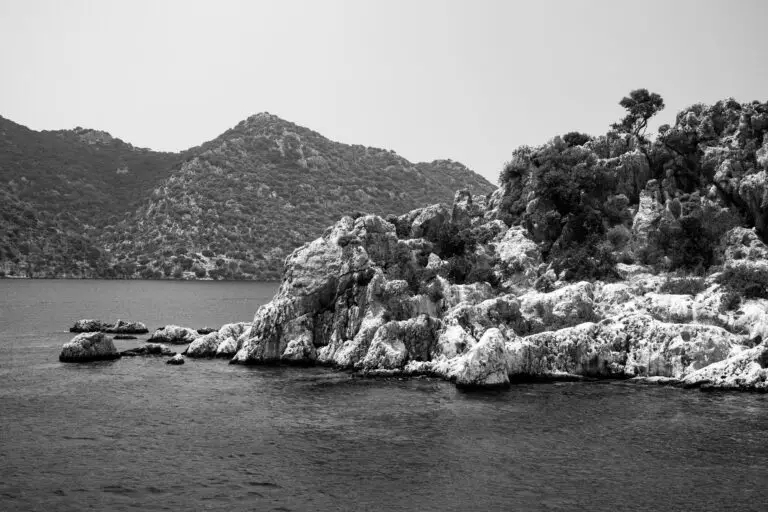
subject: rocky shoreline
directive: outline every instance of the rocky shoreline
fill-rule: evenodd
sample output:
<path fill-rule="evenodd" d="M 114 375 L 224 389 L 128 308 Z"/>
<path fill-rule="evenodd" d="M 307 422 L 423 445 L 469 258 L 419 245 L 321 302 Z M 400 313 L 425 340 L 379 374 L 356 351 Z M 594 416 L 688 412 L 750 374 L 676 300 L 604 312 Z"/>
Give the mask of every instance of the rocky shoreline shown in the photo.
<path fill-rule="evenodd" d="M 452 205 L 433 205 L 398 216 L 355 215 L 343 217 L 320 237 L 295 250 L 285 261 L 281 286 L 272 301 L 260 307 L 251 323 L 230 324 L 205 335 L 173 325 L 155 332 L 152 341 L 188 344 L 185 357 L 225 357 L 233 364 L 272 364 L 327 365 L 371 376 L 433 376 L 467 387 L 495 387 L 530 379 L 613 379 L 705 389 L 768 391 L 768 283 L 768 248 L 765 243 L 768 214 L 768 104 L 739 104 L 729 100 L 710 107 L 695 106 L 678 115 L 677 125 L 660 130 L 659 142 L 650 143 L 636 133 L 610 133 L 595 139 L 575 132 L 536 148 L 520 148 L 503 173 L 499 189 L 486 197 L 459 190 Z"/>

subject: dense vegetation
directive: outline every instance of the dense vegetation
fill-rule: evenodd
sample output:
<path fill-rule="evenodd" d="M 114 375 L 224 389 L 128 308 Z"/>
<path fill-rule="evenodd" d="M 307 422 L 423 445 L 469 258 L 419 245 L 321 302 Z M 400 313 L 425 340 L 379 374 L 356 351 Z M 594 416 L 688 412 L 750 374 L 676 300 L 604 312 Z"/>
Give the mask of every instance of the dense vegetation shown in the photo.
<path fill-rule="evenodd" d="M 649 119 L 664 107 L 663 98 L 640 88 L 621 100 L 628 114 L 603 135 L 590 136 L 576 132 L 557 137 L 540 147 L 523 147 L 516 150 L 501 174 L 500 215 L 508 224 L 522 224 L 542 248 L 545 259 L 556 273 L 568 279 L 600 278 L 609 279 L 616 276 L 616 262 L 649 264 L 660 270 L 702 273 L 721 262 L 719 248 L 724 233 L 736 226 L 754 227 L 764 241 L 768 233 L 768 188 L 766 178 L 768 163 L 768 103 L 756 102 L 741 104 L 733 100 L 721 101 L 711 106 L 695 105 L 679 113 L 674 126 L 662 125 L 656 138 L 645 136 Z"/>
<path fill-rule="evenodd" d="M 401 213 L 435 202 L 451 200 L 456 189 L 468 188 L 477 193 L 490 193 L 492 185 L 459 163 L 448 161 L 412 164 L 392 151 L 335 143 L 312 131 L 267 114 L 257 114 L 212 141 L 179 154 L 159 153 L 133 147 L 102 132 L 77 128 L 71 131 L 35 132 L 0 117 L 0 183 L 3 189 L 3 203 L 0 207 L 0 272 L 10 275 L 63 277 L 265 279 L 278 278 L 284 257 L 297 246 L 317 236 L 342 215 L 361 210 L 378 214 Z"/>

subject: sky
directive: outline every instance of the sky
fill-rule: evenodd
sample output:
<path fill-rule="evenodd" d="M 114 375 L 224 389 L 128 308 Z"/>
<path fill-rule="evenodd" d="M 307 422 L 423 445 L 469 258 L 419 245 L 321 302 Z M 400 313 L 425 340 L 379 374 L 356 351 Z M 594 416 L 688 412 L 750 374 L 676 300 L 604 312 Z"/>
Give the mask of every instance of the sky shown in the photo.
<path fill-rule="evenodd" d="M 460 161 L 493 182 L 516 146 L 542 144 L 556 135 L 575 130 L 599 135 L 623 115 L 618 101 L 632 90 L 643 87 L 662 95 L 667 106 L 655 123 L 674 122 L 675 113 L 688 105 L 733 97 L 740 101 L 768 101 L 768 1 L 764 0 L 561 0 L 446 0 L 172 1 L 0 0 L 0 115 L 36 130 L 84 127 L 104 130 L 137 146 L 176 152 L 212 139 L 251 114 L 266 111 L 316 131 L 335 141 L 391 149 L 413 162 L 447 158 Z"/>

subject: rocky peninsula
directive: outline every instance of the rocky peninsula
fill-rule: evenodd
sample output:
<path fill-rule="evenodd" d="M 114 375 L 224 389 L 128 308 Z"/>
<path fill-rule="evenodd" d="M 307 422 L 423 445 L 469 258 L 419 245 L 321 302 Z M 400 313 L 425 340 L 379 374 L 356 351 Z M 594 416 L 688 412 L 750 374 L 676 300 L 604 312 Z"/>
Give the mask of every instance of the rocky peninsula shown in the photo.
<path fill-rule="evenodd" d="M 595 137 L 573 132 L 535 148 L 521 147 L 502 171 L 499 189 L 485 196 L 459 190 L 451 205 L 436 204 L 398 216 L 359 215 L 343 217 L 318 238 L 293 251 L 285 261 L 281 286 L 272 301 L 259 308 L 252 323 L 229 324 L 205 334 L 173 325 L 156 330 L 149 341 L 187 345 L 185 357 L 226 357 L 234 364 L 324 364 L 372 375 L 433 375 L 469 387 L 505 386 L 520 379 L 620 379 L 707 389 L 768 391 L 768 234 L 768 103 L 723 101 L 711 106 L 695 105 L 678 114 L 675 126 L 662 126 L 652 142 L 643 134 L 649 118 L 664 106 L 660 96 L 639 89 L 621 102 L 629 114 L 604 135 Z M 171 364 L 182 364 L 185 358 L 180 354 Z"/>
<path fill-rule="evenodd" d="M 233 364 L 275 363 L 327 364 L 375 375 L 433 375 L 467 386 L 506 386 L 511 380 L 534 378 L 621 378 L 707 388 L 768 390 L 768 289 L 768 249 L 765 244 L 768 197 L 768 104 L 723 101 L 711 106 L 696 105 L 678 114 L 675 126 L 662 126 L 655 142 L 642 135 L 649 117 L 664 104 L 658 96 L 641 89 L 622 101 L 629 115 L 604 136 L 592 137 L 573 132 L 541 146 L 519 148 L 502 173 L 500 188 L 486 197 L 460 190 L 451 206 L 440 204 L 385 218 L 373 214 L 342 218 L 319 238 L 299 248 L 286 259 L 281 286 L 273 300 L 257 311 L 251 328 L 238 338 Z"/>

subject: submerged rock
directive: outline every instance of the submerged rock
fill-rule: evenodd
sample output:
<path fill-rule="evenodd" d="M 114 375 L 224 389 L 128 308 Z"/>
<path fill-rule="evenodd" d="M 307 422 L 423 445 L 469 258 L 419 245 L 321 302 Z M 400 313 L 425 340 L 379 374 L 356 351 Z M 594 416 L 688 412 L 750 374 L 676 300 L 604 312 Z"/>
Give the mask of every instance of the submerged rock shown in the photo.
<path fill-rule="evenodd" d="M 114 340 L 134 340 L 138 338 L 136 336 L 130 335 L 118 334 L 113 337 Z"/>
<path fill-rule="evenodd" d="M 185 360 L 183 355 L 181 354 L 176 354 L 171 358 L 166 361 L 166 364 L 173 365 L 181 365 L 185 364 Z"/>
<path fill-rule="evenodd" d="M 119 358 L 120 355 L 116 349 L 111 338 L 100 332 L 93 333 L 82 333 L 77 335 L 69 342 L 64 345 L 59 356 L 59 360 L 63 362 L 85 362 L 101 360 L 110 360 Z"/>
<path fill-rule="evenodd" d="M 157 343 L 146 343 L 145 345 L 136 348 L 123 351 L 119 354 L 123 356 L 143 356 L 147 355 L 156 356 L 173 356 L 177 353 L 165 345 Z"/>
<path fill-rule="evenodd" d="M 177 344 L 186 344 L 194 341 L 200 336 L 197 332 L 189 328 L 182 327 L 175 325 L 167 325 L 167 326 L 157 329 L 147 341 L 149 342 Z"/>

